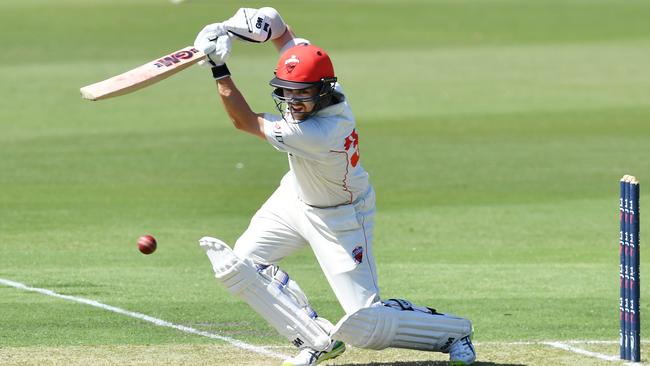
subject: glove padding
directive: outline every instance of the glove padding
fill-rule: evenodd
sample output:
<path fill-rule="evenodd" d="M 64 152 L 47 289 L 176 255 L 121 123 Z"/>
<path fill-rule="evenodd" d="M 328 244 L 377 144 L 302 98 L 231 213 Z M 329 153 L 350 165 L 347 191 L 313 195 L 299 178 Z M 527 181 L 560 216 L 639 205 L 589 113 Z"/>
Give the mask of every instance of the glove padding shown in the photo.
<path fill-rule="evenodd" d="M 213 53 L 215 48 L 214 44 L 218 37 L 227 35 L 228 31 L 223 23 L 214 23 L 205 26 L 197 35 L 194 42 L 194 47 L 207 54 Z"/>
<path fill-rule="evenodd" d="M 222 65 L 226 62 L 229 57 L 231 53 L 232 47 L 232 42 L 230 36 L 219 36 L 215 42 L 213 42 L 215 47 L 214 51 L 212 53 L 206 54 L 207 58 L 206 60 L 213 66 L 217 66 Z"/>
<path fill-rule="evenodd" d="M 232 48 L 232 44 L 231 37 L 227 35 L 225 28 L 222 23 L 216 23 L 205 26 L 197 36 L 194 42 L 194 47 L 199 50 L 204 52 L 207 57 L 206 62 L 211 66 L 216 66 L 223 65 L 230 55 Z"/>
<path fill-rule="evenodd" d="M 234 16 L 222 23 L 228 31 L 238 39 L 250 42 L 260 43 L 275 39 L 281 36 L 285 32 L 287 28 L 286 24 L 278 12 L 274 8 L 268 7 L 264 7 L 259 9 L 249 8 L 241 8 L 236 12 Z"/>

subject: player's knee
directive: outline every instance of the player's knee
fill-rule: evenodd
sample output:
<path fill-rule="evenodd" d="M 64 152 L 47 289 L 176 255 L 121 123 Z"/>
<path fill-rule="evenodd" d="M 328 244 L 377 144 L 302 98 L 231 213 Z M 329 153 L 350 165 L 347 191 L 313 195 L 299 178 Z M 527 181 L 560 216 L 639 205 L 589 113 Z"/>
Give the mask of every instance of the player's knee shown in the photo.
<path fill-rule="evenodd" d="M 251 261 L 240 257 L 231 250 L 228 245 L 218 239 L 210 237 L 204 237 L 199 240 L 200 245 L 205 251 L 211 263 L 216 278 L 221 281 L 231 294 L 237 294 L 244 290 L 257 280 L 257 270 Z"/>
<path fill-rule="evenodd" d="M 338 297 L 339 302 L 344 311 L 346 315 L 352 314 L 362 309 L 377 306 L 382 306 L 379 296 L 375 293 L 365 292 L 360 288 L 356 293 L 346 293 L 343 295 Z"/>
<path fill-rule="evenodd" d="M 244 234 L 237 239 L 232 249 L 235 254 L 240 258 L 250 258 L 256 246 L 250 245 L 251 241 L 246 239 Z"/>

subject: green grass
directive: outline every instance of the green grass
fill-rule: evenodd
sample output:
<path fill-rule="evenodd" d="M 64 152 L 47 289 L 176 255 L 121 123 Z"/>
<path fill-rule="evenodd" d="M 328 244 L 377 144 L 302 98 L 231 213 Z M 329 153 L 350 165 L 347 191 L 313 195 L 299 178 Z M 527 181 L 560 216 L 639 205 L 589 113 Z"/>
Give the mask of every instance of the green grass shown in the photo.
<path fill-rule="evenodd" d="M 650 4 L 644 1 L 585 0 L 537 1 L 478 0 L 474 1 L 337 1 L 328 3 L 288 1 L 273 3 L 297 32 L 329 50 L 358 121 L 362 162 L 371 175 L 379 198 L 374 247 L 384 297 L 401 297 L 472 318 L 477 342 L 618 339 L 618 263 L 617 234 L 618 178 L 630 172 L 645 182 L 650 178 L 650 112 L 648 60 L 650 56 Z M 176 7 L 165 0 L 81 1 L 5 0 L 0 5 L 2 55 L 0 64 L 0 277 L 91 299 L 257 344 L 286 344 L 262 319 L 216 284 L 196 239 L 209 234 L 233 243 L 287 169 L 286 157 L 254 138 L 243 135 L 230 126 L 206 70 L 197 67 L 134 94 L 93 104 L 79 99 L 78 88 L 126 70 L 190 43 L 202 25 L 227 17 L 242 3 L 193 0 Z M 219 342 L 151 325 L 102 310 L 0 286 L 0 346 L 35 351 L 77 346 L 119 352 L 120 347 L 142 345 L 197 347 Z M 270 45 L 236 44 L 230 65 L 234 78 L 257 111 L 273 111 L 268 85 L 277 56 Z M 299 282 L 321 314 L 335 320 L 343 314 L 310 252 L 304 251 L 283 264 Z M 483 353 L 486 364 L 546 364 L 513 351 L 508 361 L 501 350 Z M 141 256 L 135 246 L 135 239 L 146 232 L 155 235 L 161 244 L 153 256 Z M 547 363 L 586 364 L 589 358 L 578 356 Z M 164 357 L 152 352 L 149 364 Z M 642 208 L 649 196 L 642 190 Z M 643 296 L 642 314 L 649 309 Z M 372 354 L 358 358 L 372 362 Z M 650 290 L 644 280 L 642 295 Z M 642 267 L 650 265 L 642 254 Z M 644 321 L 642 335 L 650 330 Z"/>

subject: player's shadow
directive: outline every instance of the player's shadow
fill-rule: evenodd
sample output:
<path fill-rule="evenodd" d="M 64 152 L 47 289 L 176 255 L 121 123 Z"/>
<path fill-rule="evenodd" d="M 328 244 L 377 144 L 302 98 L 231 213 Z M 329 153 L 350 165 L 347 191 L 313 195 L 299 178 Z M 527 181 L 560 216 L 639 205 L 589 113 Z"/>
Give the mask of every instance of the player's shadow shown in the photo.
<path fill-rule="evenodd" d="M 363 364 L 342 364 L 340 365 L 336 364 L 336 366 L 448 366 L 450 361 L 401 361 L 399 362 L 375 362 Z M 475 366 L 527 366 L 524 364 L 504 363 L 482 362 L 478 361 L 473 364 Z"/>

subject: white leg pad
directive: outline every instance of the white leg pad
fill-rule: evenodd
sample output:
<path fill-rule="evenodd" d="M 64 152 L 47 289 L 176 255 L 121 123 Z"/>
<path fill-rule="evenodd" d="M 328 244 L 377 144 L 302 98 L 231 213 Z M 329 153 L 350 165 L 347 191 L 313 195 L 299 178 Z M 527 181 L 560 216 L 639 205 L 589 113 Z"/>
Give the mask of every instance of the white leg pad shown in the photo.
<path fill-rule="evenodd" d="M 336 325 L 331 335 L 332 339 L 344 341 L 356 347 L 379 350 L 391 347 L 430 351 L 448 352 L 451 345 L 458 339 L 471 334 L 472 330 L 471 322 L 466 319 L 445 314 L 430 312 L 427 308 L 416 307 L 408 310 L 378 304 L 371 307 L 363 308 L 354 313 L 346 315 Z M 427 309 L 423 311 L 418 309 Z"/>
<path fill-rule="evenodd" d="M 286 273 L 276 270 L 259 269 L 250 259 L 241 259 L 234 253 L 228 245 L 217 239 L 210 237 L 204 237 L 199 241 L 200 245 L 205 251 L 212 264 L 216 279 L 221 281 L 231 294 L 236 295 L 245 301 L 274 327 L 279 333 L 287 338 L 299 348 L 308 347 L 321 351 L 326 349 L 331 341 L 327 331 L 322 328 L 329 322 L 323 319 L 319 319 L 309 306 L 305 295 L 295 282 L 290 281 Z"/>

